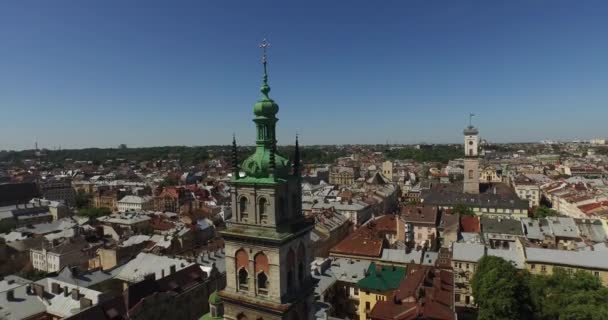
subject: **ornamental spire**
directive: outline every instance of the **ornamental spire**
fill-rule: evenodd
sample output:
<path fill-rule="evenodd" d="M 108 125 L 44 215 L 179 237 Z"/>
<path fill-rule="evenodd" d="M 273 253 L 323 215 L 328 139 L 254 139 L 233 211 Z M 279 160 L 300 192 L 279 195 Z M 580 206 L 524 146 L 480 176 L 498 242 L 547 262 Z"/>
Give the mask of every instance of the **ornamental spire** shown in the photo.
<path fill-rule="evenodd" d="M 264 71 L 263 78 L 263 84 L 261 88 L 261 91 L 264 96 L 264 98 L 270 100 L 270 99 L 268 95 L 270 91 L 270 88 L 268 84 L 267 65 L 267 48 L 270 47 L 270 43 L 264 38 L 259 47 L 263 50 L 262 61 Z"/>
<path fill-rule="evenodd" d="M 239 175 L 238 160 L 237 148 L 235 134 L 233 134 L 232 149 L 232 162 L 233 178 L 235 179 L 239 179 Z"/>
<path fill-rule="evenodd" d="M 299 143 L 299 139 L 298 134 L 296 134 L 295 147 L 294 155 L 293 172 L 295 176 L 300 177 L 300 156 Z"/>
<path fill-rule="evenodd" d="M 269 164 L 270 174 L 273 179 L 275 178 L 276 166 L 276 160 L 275 156 L 276 152 L 276 139 L 273 138 L 272 142 L 271 147 L 269 158 Z"/>

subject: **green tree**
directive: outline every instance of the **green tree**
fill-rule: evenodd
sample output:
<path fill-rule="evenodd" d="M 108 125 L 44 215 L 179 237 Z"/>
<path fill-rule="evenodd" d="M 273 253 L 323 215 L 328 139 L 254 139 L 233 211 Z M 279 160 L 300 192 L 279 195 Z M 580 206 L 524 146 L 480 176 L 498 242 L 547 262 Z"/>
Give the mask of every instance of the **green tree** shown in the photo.
<path fill-rule="evenodd" d="M 91 195 L 86 193 L 82 190 L 79 190 L 75 197 L 75 205 L 78 209 L 87 207 L 90 205 Z"/>
<path fill-rule="evenodd" d="M 493 256 L 484 256 L 479 262 L 471 283 L 475 300 L 479 307 L 478 320 L 510 320 L 531 319 L 531 310 L 529 298 L 529 292 L 526 282 L 526 274 L 517 270 L 513 264 L 501 258 Z"/>
<path fill-rule="evenodd" d="M 163 180 L 159 185 L 159 186 L 163 187 L 174 186 L 178 185 L 179 182 L 178 181 L 175 177 L 171 176 L 166 176 Z"/>
<path fill-rule="evenodd" d="M 554 268 L 551 276 L 535 275 L 530 277 L 529 284 L 531 299 L 534 311 L 534 318 L 543 320 L 564 319 L 572 320 L 587 319 L 597 320 L 602 319 L 608 319 L 608 288 L 603 287 L 599 279 L 588 272 L 580 271 L 574 273 L 570 273 L 561 268 Z"/>
<path fill-rule="evenodd" d="M 456 204 L 452 209 L 453 213 L 455 214 L 457 213 L 464 216 L 473 216 L 476 214 L 475 213 L 472 208 L 466 205 L 462 204 Z"/>
<path fill-rule="evenodd" d="M 551 216 L 557 216 L 558 214 L 558 212 L 556 210 L 549 208 L 545 206 L 540 206 L 535 209 L 533 213 L 534 218 L 545 218 Z"/>

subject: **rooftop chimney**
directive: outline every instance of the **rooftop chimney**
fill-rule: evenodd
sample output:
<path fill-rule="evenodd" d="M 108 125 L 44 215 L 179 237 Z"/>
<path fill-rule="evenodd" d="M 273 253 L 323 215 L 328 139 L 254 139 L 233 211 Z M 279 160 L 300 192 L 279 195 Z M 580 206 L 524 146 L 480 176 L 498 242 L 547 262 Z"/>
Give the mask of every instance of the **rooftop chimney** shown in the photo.
<path fill-rule="evenodd" d="M 34 294 L 41 298 L 44 296 L 44 286 L 35 283 L 34 282 L 33 287 Z"/>
<path fill-rule="evenodd" d="M 6 294 L 7 298 L 7 301 L 14 301 L 15 297 L 14 295 L 14 291 L 15 290 L 12 289 L 8 290 Z"/>
<path fill-rule="evenodd" d="M 92 305 L 92 301 L 91 300 L 84 297 L 83 296 L 80 300 L 80 309 L 84 309 L 90 307 Z"/>
<path fill-rule="evenodd" d="M 80 299 L 80 294 L 78 289 L 74 288 L 73 288 L 71 292 L 72 299 L 76 301 L 79 301 Z"/>
<path fill-rule="evenodd" d="M 172 274 L 176 272 L 176 265 L 171 265 L 170 268 L 170 273 Z"/>
<path fill-rule="evenodd" d="M 52 283 L 51 284 L 51 292 L 56 295 L 60 294 L 60 287 L 59 283 L 54 282 Z"/>

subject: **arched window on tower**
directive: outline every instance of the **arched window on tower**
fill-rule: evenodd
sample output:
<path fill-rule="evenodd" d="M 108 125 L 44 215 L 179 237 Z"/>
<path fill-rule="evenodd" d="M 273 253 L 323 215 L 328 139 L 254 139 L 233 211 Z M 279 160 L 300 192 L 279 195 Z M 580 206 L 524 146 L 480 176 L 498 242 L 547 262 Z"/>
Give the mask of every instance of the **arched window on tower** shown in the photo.
<path fill-rule="evenodd" d="M 295 255 L 292 249 L 290 249 L 287 255 L 287 266 L 288 270 L 287 275 L 287 287 L 289 288 L 293 288 L 295 281 L 295 276 L 294 272 L 295 264 Z"/>
<path fill-rule="evenodd" d="M 239 290 L 244 290 L 244 291 L 248 290 L 248 273 L 246 269 L 244 268 L 240 268 L 238 274 L 238 284 Z"/>
<path fill-rule="evenodd" d="M 474 173 L 473 175 L 473 170 L 469 170 L 468 173 L 468 177 L 469 179 L 473 179 Z"/>
<path fill-rule="evenodd" d="M 248 283 L 249 275 L 245 269 L 246 268 L 242 268 L 240 269 L 239 270 L 239 290 L 249 290 L 249 286 Z"/>
<path fill-rule="evenodd" d="M 261 197 L 258 201 L 258 207 L 259 217 L 260 221 L 266 223 L 266 222 L 268 218 L 268 211 L 267 213 L 268 202 L 265 197 Z"/>
<path fill-rule="evenodd" d="M 248 201 L 247 197 L 244 197 L 244 196 L 239 199 L 239 212 L 241 220 L 247 220 L 248 216 L 247 209 L 248 205 Z"/>
<path fill-rule="evenodd" d="M 244 290 L 244 291 L 248 290 L 248 272 L 247 270 L 249 266 L 249 258 L 247 252 L 243 249 L 241 249 L 236 252 L 235 257 L 236 262 L 237 278 L 237 286 L 239 290 Z"/>
<path fill-rule="evenodd" d="M 260 272 L 257 276 L 258 292 L 258 294 L 263 295 L 267 295 L 268 293 L 268 280 L 267 276 L 264 272 Z"/>
<path fill-rule="evenodd" d="M 473 149 L 469 149 L 469 156 L 473 156 Z"/>
<path fill-rule="evenodd" d="M 263 252 L 259 252 L 261 253 L 256 254 L 254 259 L 256 279 L 257 293 L 261 295 L 267 295 L 269 286 L 268 278 L 269 270 L 269 265 L 267 256 Z"/>

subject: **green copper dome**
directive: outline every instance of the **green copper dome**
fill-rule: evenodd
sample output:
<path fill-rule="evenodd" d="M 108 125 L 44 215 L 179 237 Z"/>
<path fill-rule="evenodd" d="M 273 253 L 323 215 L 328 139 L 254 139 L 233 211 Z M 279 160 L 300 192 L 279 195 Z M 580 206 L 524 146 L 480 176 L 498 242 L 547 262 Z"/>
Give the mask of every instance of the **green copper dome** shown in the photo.
<path fill-rule="evenodd" d="M 264 70 L 263 77 L 263 83 L 261 88 L 261 92 L 263 96 L 254 106 L 253 110 L 255 117 L 253 121 L 255 122 L 257 135 L 256 140 L 256 151 L 243 162 L 241 168 L 245 173 L 247 177 L 257 179 L 271 178 L 271 179 L 287 177 L 290 172 L 291 164 L 289 160 L 282 156 L 276 153 L 276 124 L 278 120 L 276 116 L 279 110 L 279 106 L 269 97 L 270 87 L 268 84 L 267 65 L 266 55 L 264 54 L 262 61 Z M 266 43 L 263 48 L 267 47 Z"/>
<path fill-rule="evenodd" d="M 273 118 L 277 114 L 279 110 L 279 106 L 269 97 L 270 87 L 268 84 L 267 65 L 266 56 L 265 53 L 262 59 L 264 72 L 263 77 L 263 84 L 260 89 L 261 93 L 263 94 L 263 98 L 257 102 L 254 106 L 254 113 L 256 117 L 260 117 Z"/>
<path fill-rule="evenodd" d="M 265 117 L 269 118 L 273 117 L 278 113 L 279 107 L 273 100 L 267 97 L 264 97 L 264 98 L 257 102 L 254 106 L 254 107 L 253 111 L 256 117 Z"/>
<path fill-rule="evenodd" d="M 241 167 L 248 177 L 262 178 L 266 178 L 270 177 L 271 169 L 270 162 L 271 149 L 263 148 L 256 148 L 256 151 L 244 161 Z M 283 177 L 288 176 L 291 165 L 289 160 L 275 152 L 275 162 L 274 177 Z"/>

